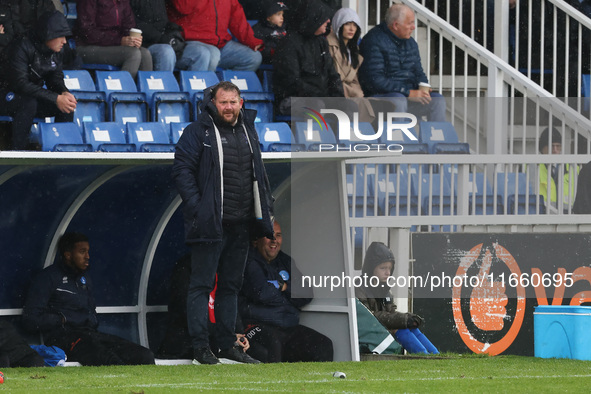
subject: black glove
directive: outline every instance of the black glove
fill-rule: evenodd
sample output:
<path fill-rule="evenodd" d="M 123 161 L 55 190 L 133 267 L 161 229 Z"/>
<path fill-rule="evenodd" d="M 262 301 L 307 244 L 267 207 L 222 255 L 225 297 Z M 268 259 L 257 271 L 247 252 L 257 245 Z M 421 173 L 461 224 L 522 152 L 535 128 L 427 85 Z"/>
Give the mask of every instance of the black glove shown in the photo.
<path fill-rule="evenodd" d="M 408 315 L 407 313 L 407 328 L 417 328 L 421 326 L 424 322 L 424 320 L 421 316 L 414 314 L 409 313 Z"/>

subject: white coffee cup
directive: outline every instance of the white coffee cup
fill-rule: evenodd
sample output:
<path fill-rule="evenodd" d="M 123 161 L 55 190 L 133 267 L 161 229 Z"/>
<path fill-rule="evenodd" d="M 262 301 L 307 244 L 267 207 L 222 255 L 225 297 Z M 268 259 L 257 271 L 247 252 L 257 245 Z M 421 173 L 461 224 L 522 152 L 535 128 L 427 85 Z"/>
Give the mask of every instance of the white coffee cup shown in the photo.
<path fill-rule="evenodd" d="M 419 85 L 419 90 L 429 93 L 430 93 L 431 87 L 431 85 L 427 83 L 423 82 L 420 82 Z"/>
<path fill-rule="evenodd" d="M 431 85 L 425 82 L 419 82 L 419 90 L 423 92 L 427 92 L 427 93 L 431 92 Z"/>
<path fill-rule="evenodd" d="M 135 28 L 131 28 L 129 31 L 129 35 L 132 37 L 141 37 L 142 35 L 142 30 Z"/>

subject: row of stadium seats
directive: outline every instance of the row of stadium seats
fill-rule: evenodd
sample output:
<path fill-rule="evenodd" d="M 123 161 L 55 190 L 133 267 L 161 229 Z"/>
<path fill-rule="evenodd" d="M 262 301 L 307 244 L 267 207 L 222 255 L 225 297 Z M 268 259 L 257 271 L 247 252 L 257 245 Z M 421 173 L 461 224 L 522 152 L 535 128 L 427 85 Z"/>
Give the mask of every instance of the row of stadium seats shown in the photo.
<path fill-rule="evenodd" d="M 125 124 L 117 122 L 85 122 L 82 128 L 75 123 L 40 123 L 32 130 L 31 137 L 32 141 L 40 145 L 43 151 L 76 152 L 89 152 L 93 151 L 114 152 L 173 152 L 174 148 L 184 129 L 190 123 L 180 123 L 172 122 L 168 124 L 160 122 L 129 122 Z"/>
<path fill-rule="evenodd" d="M 257 109 L 257 121 L 270 122 L 273 116 L 273 94 L 264 91 L 260 81 L 255 72 L 223 70 L 219 75 L 214 72 L 180 71 L 178 81 L 173 72 L 161 71 L 138 71 L 137 82 L 133 80 L 127 71 L 95 71 L 95 80 L 87 70 L 65 70 L 64 80 L 67 87 L 76 97 L 79 103 L 75 113 L 75 122 L 81 125 L 85 122 L 115 121 L 124 123 L 150 121 L 167 123 L 176 122 L 188 122 L 196 119 L 199 109 L 199 104 L 203 98 L 203 92 L 206 88 L 216 84 L 221 80 L 231 81 L 240 88 L 245 102 L 245 108 Z"/>
<path fill-rule="evenodd" d="M 414 128 L 410 130 L 417 139 L 413 140 L 401 130 L 394 130 L 389 137 L 385 130 L 376 141 L 361 140 L 351 131 L 349 139 L 338 139 L 330 125 L 324 126 L 310 121 L 308 122 L 294 122 L 294 135 L 287 123 L 258 123 L 257 127 L 263 151 L 301 151 L 336 150 L 374 150 L 378 148 L 374 144 L 402 144 L 404 154 L 414 153 L 429 154 L 470 154 L 470 149 L 468 143 L 460 143 L 455 129 L 450 122 L 420 122 L 417 133 Z M 371 124 L 361 122 L 358 126 L 359 131 L 364 135 L 370 136 L 377 134 Z M 386 124 L 383 129 L 386 130 Z"/>

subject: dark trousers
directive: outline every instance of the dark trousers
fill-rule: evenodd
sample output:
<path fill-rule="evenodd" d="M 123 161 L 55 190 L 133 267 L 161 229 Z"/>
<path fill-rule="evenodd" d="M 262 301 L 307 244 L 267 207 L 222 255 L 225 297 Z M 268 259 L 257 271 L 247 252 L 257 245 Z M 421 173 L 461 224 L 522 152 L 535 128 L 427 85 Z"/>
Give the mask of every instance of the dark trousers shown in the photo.
<path fill-rule="evenodd" d="M 12 126 L 12 149 L 17 150 L 26 150 L 29 146 L 29 133 L 35 117 L 55 117 L 56 122 L 73 122 L 73 113 L 67 114 L 60 111 L 57 107 L 56 103 L 31 97 L 13 93 L 5 90 L 0 90 L 0 113 L 13 117 Z"/>
<path fill-rule="evenodd" d="M 246 334 L 251 346 L 248 352 L 251 356 L 263 362 L 269 363 L 280 362 L 312 362 L 333 361 L 333 345 L 331 340 L 324 335 L 308 327 L 301 325 L 288 328 L 283 328 L 262 324 L 256 324 L 248 328 Z"/>
<path fill-rule="evenodd" d="M 44 367 L 44 360 L 39 354 L 28 345 L 26 341 L 17 331 L 12 324 L 6 321 L 0 321 L 0 367 Z"/>
<path fill-rule="evenodd" d="M 223 225 L 223 241 L 197 243 L 192 246 L 191 276 L 187 301 L 187 318 L 189 333 L 192 339 L 193 348 L 196 349 L 209 346 L 208 320 L 208 306 L 209 294 L 213 290 L 217 273 L 217 287 L 214 306 L 215 312 L 216 326 L 215 339 L 221 349 L 227 349 L 232 347 L 236 341 L 235 330 L 237 311 L 237 295 L 242 285 L 244 270 L 249 246 L 250 228 L 249 224 Z"/>
<path fill-rule="evenodd" d="M 104 365 L 131 365 L 154 364 L 154 355 L 149 349 L 120 337 L 113 335 L 91 330 L 64 330 L 59 333 L 47 337 L 45 341 L 47 345 L 60 347 L 66 353 L 68 361 L 76 361 L 83 365 L 95 366 Z"/>

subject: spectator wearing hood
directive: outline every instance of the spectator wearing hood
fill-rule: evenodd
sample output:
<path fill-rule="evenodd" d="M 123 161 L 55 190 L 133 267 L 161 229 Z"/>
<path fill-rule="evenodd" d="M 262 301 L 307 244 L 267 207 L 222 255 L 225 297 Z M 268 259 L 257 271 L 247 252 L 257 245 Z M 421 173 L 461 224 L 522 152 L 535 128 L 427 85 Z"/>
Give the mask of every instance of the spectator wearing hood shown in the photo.
<path fill-rule="evenodd" d="M 578 176 L 578 181 L 576 197 L 574 202 L 573 209 L 573 213 L 580 214 L 591 214 L 591 162 L 583 165 Z"/>
<path fill-rule="evenodd" d="M 264 63 L 271 63 L 272 58 L 280 41 L 285 38 L 287 33 L 284 22 L 284 12 L 288 10 L 288 8 L 283 1 L 269 0 L 264 1 L 265 11 L 264 16 L 260 18 L 259 22 L 252 27 L 256 38 L 263 40 L 263 47 L 262 54 Z"/>
<path fill-rule="evenodd" d="M 255 37 L 252 29 L 245 16 L 244 11 L 238 0 L 202 0 L 198 1 L 176 0 L 170 0 L 167 5 L 169 19 L 182 27 L 187 46 L 180 61 L 181 67 L 185 67 L 186 61 L 191 63 L 190 70 L 201 71 L 215 71 L 217 67 L 234 70 L 256 71 L 262 62 L 262 55 L 259 51 L 262 46 L 262 41 Z M 234 36 L 237 41 L 233 40 Z"/>
<path fill-rule="evenodd" d="M 362 275 L 364 279 L 364 286 L 356 288 L 356 297 L 394 337 L 409 353 L 439 353 L 435 347 L 421 332 L 418 328 L 424 324 L 424 319 L 418 315 L 411 313 L 398 312 L 391 293 L 391 288 L 388 284 L 388 279 L 392 274 L 395 264 L 395 259 L 391 250 L 384 244 L 380 242 L 373 242 L 367 249 L 362 269 Z M 370 279 L 376 276 L 379 280 L 377 285 Z"/>
<path fill-rule="evenodd" d="M 335 69 L 330 53 L 326 36 L 330 31 L 329 23 L 332 15 L 331 9 L 322 2 L 318 0 L 307 2 L 306 16 L 299 26 L 290 26 L 286 38 L 282 40 L 278 47 L 273 60 L 274 70 L 274 90 L 280 113 L 287 115 L 291 114 L 291 97 L 298 97 L 344 97 L 343 87 L 340 76 Z"/>
<path fill-rule="evenodd" d="M 74 30 L 78 53 L 85 63 L 96 63 L 113 65 L 129 72 L 135 80 L 138 70 L 152 71 L 152 57 L 147 48 L 142 47 L 142 37 L 132 37 L 129 30 L 136 27 L 134 16 L 129 0 L 78 0 L 77 5 L 77 18 Z"/>
<path fill-rule="evenodd" d="M 66 36 L 72 35 L 64 14 L 54 11 L 42 15 L 36 25 L 36 29 L 28 36 L 22 37 L 13 42 L 2 54 L 0 61 L 0 112 L 13 117 L 12 128 L 12 147 L 16 150 L 25 150 L 29 148 L 29 134 L 34 117 L 55 117 L 55 122 L 72 122 L 77 103 L 75 97 L 69 92 L 64 83 L 64 77 L 62 69 L 62 48 L 66 43 Z"/>
<path fill-rule="evenodd" d="M 361 22 L 359 17 L 353 9 L 347 8 L 341 8 L 333 16 L 331 32 L 327 37 L 330 52 L 336 69 L 342 81 L 344 92 L 344 96 L 353 100 L 358 104 L 360 113 L 360 120 L 372 122 L 374 116 L 374 111 L 369 101 L 364 98 L 364 93 L 358 79 L 358 71 L 364 58 L 359 54 L 358 42 L 361 34 Z"/>

